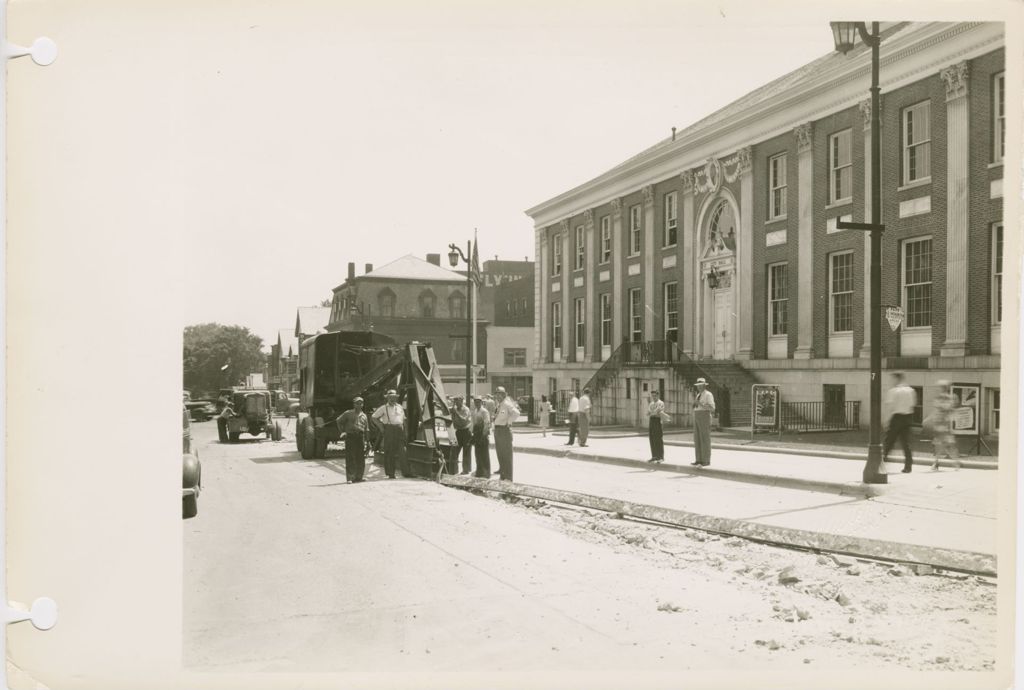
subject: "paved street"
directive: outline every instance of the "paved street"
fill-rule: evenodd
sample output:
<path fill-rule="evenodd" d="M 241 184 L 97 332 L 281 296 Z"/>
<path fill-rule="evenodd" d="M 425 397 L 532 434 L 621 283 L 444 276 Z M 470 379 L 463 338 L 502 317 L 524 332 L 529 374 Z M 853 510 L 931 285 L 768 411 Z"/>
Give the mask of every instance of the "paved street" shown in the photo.
<path fill-rule="evenodd" d="M 301 461 L 291 439 L 219 445 L 212 422 L 194 426 L 203 461 L 203 490 L 197 518 L 183 522 L 185 571 L 183 662 L 191 670 L 414 671 L 588 670 L 673 670 L 862 667 L 867 654 L 874 668 L 991 669 L 995 653 L 995 585 L 966 576 L 918 577 L 883 564 L 852 561 L 840 565 L 828 558 L 690 530 L 671 529 L 528 501 L 505 502 L 419 480 L 384 480 L 376 467 L 363 485 L 345 485 L 340 451 L 331 449 L 323 461 Z M 819 526 L 837 496 L 518 453 L 516 480 L 564 477 L 583 491 L 620 486 L 639 501 L 658 494 L 657 484 L 670 484 L 692 511 L 731 501 L 745 505 L 745 517 L 775 519 L 808 513 Z"/>

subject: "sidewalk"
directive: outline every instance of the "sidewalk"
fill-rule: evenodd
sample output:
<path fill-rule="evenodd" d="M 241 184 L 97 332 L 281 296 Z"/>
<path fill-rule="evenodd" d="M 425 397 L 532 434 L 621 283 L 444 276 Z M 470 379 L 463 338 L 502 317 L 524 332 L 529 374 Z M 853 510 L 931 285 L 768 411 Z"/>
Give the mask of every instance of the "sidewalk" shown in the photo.
<path fill-rule="evenodd" d="M 897 493 L 904 498 L 915 492 L 933 493 L 929 489 L 939 477 L 948 491 L 960 488 L 968 490 L 980 485 L 995 486 L 997 473 L 986 471 L 995 468 L 995 464 L 973 459 L 964 462 L 964 470 L 953 470 L 950 461 L 942 460 L 939 471 L 930 470 L 932 456 L 915 458 L 914 472 L 902 474 L 902 455 L 892 454 L 886 466 L 889 473 L 889 484 L 866 484 L 861 480 L 865 455 L 807 448 L 763 447 L 759 444 L 728 443 L 729 436 L 717 433 L 712 436 L 712 461 L 709 467 L 695 467 L 689 464 L 693 459 L 692 436 L 676 434 L 666 437 L 666 460 L 657 464 L 645 462 L 651 456 L 646 435 L 610 436 L 591 434 L 586 447 L 566 445 L 566 433 L 548 433 L 547 438 L 539 434 L 522 433 L 517 429 L 513 444 L 517 451 L 667 472 L 673 472 L 757 484 L 862 497 L 882 496 Z M 994 518 L 995 505 L 990 506 Z"/>

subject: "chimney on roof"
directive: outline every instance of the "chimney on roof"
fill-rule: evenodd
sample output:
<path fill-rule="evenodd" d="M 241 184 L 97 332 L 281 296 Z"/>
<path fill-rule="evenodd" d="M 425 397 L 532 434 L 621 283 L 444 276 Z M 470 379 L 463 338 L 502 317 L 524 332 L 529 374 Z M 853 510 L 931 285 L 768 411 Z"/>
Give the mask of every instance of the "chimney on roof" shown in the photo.
<path fill-rule="evenodd" d="M 440 253 L 428 253 L 426 256 L 426 261 L 436 266 L 440 266 Z"/>
<path fill-rule="evenodd" d="M 348 262 L 348 269 L 347 276 L 348 280 L 353 280 L 355 277 L 355 262 Z"/>
<path fill-rule="evenodd" d="M 372 272 L 373 268 L 373 264 L 371 263 L 366 263 L 365 266 L 365 273 L 369 273 Z"/>
<path fill-rule="evenodd" d="M 676 127 L 672 127 L 672 141 L 675 141 L 676 137 Z"/>

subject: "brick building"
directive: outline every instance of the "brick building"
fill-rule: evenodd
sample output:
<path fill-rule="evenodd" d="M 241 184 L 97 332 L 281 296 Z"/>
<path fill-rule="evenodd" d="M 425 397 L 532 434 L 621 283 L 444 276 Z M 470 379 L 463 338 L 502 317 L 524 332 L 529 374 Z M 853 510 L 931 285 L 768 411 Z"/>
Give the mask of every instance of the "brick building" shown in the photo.
<path fill-rule="evenodd" d="M 365 274 L 356 277 L 354 263 L 349 263 L 347 280 L 335 288 L 327 330 L 371 330 L 393 337 L 400 343 L 414 340 L 431 343 L 444 383 L 453 385 L 453 391 L 466 382 L 465 369 L 468 327 L 467 318 L 469 306 L 465 276 L 440 266 L 440 254 L 428 254 L 426 260 L 407 255 L 376 269 L 369 265 Z M 486 365 L 488 320 L 478 313 L 477 328 L 477 364 Z"/>
<path fill-rule="evenodd" d="M 648 390 L 660 387 L 678 422 L 688 424 L 690 384 L 699 374 L 711 379 L 726 400 L 723 423 L 749 424 L 751 383 L 780 383 L 783 401 L 819 403 L 867 425 L 869 390 L 869 234 L 836 228 L 837 219 L 865 221 L 870 198 L 870 51 L 860 44 L 847 55 L 829 54 L 754 91 L 612 169 L 527 211 L 534 222 L 538 277 L 535 286 L 534 394 L 569 389 L 576 380 L 600 390 L 595 417 L 604 423 L 640 423 Z M 1005 96 L 1003 24 L 996 23 L 898 23 L 883 25 L 880 78 L 883 224 L 882 304 L 903 306 L 905 321 L 894 333 L 883 319 L 883 370 L 904 370 L 928 413 L 938 378 L 980 387 L 973 399 L 983 433 L 998 433 L 1003 220 L 1002 201 Z"/>
<path fill-rule="evenodd" d="M 534 336 L 534 266 L 530 261 L 524 269 L 513 267 L 522 274 L 503 273 L 498 275 L 515 276 L 512 280 L 500 280 L 490 289 L 492 293 L 491 301 L 494 313 L 493 324 L 488 327 L 488 384 L 491 389 L 503 385 L 509 394 L 516 398 L 533 395 L 533 377 L 532 373 Z M 519 264 L 523 262 L 502 262 Z"/>

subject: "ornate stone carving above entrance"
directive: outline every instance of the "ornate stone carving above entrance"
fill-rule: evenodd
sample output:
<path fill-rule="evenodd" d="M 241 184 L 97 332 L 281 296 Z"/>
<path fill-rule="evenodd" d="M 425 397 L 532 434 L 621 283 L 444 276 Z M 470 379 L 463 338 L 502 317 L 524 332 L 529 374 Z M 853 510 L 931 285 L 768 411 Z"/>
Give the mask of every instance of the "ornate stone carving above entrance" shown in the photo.
<path fill-rule="evenodd" d="M 701 255 L 706 258 L 727 254 L 732 255 L 736 248 L 736 221 L 729 203 L 722 200 L 713 208 L 707 225 L 707 229 L 704 239 L 704 249 Z"/>
<path fill-rule="evenodd" d="M 713 157 L 709 157 L 702 168 L 686 171 L 682 175 L 684 193 L 688 191 L 687 186 L 689 182 L 687 175 L 691 176 L 693 189 L 696 193 L 705 194 L 713 194 L 719 191 L 723 183 L 733 183 L 743 174 L 751 171 L 751 147 L 745 147 L 740 149 L 732 156 L 724 160 Z"/>

